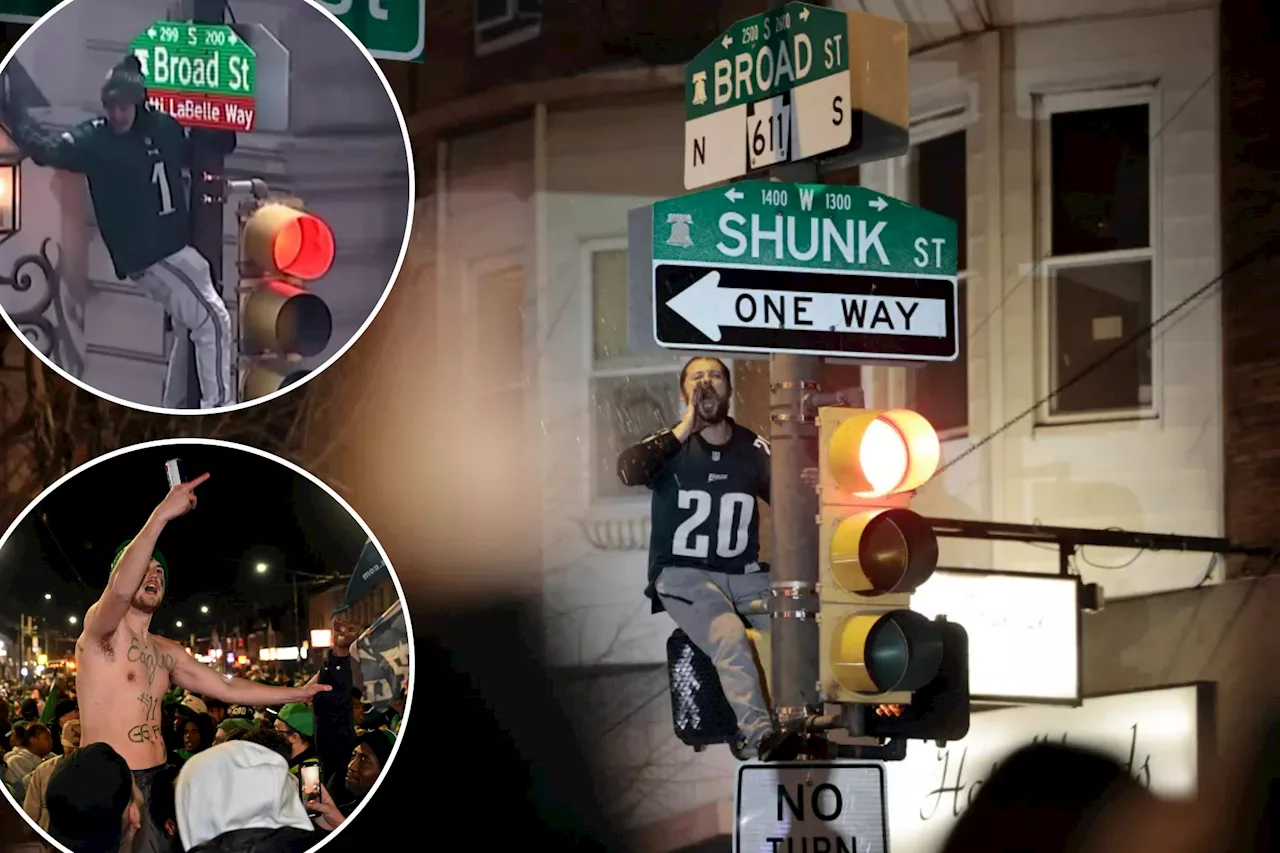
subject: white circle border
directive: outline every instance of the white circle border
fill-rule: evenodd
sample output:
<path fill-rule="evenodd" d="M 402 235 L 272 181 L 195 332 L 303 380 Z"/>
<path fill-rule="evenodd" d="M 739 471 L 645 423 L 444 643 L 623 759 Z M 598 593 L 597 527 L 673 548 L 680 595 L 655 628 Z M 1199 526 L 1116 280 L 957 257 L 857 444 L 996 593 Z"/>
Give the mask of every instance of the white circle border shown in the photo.
<path fill-rule="evenodd" d="M 400 729 L 386 764 L 370 791 L 336 829 L 329 833 L 306 853 L 315 853 L 350 824 L 374 797 L 381 784 L 388 776 L 403 743 L 402 735 L 408 726 L 416 684 L 416 651 L 413 628 L 407 600 L 399 578 L 381 543 L 360 515 L 332 488 L 310 472 L 293 462 L 253 446 L 218 439 L 175 438 L 156 440 L 130 445 L 99 456 L 66 473 L 40 493 L 15 519 L 0 538 L 0 552 L 31 512 L 47 497 L 79 474 L 107 460 L 141 450 L 172 446 L 212 446 L 249 453 L 274 462 L 305 478 L 320 488 L 350 514 L 373 544 L 386 566 L 396 590 L 404 619 L 409 650 L 409 682 Z M 56 841 L 27 814 L 22 804 L 16 802 L 6 785 L 0 785 L 5 798 L 37 833 L 61 853 L 77 853 Z"/>
<path fill-rule="evenodd" d="M 48 367 L 64 379 L 98 398 L 132 409 L 165 416 L 201 416 L 234 412 L 259 406 L 299 389 L 334 365 L 364 334 L 381 311 L 403 269 L 412 236 L 416 209 L 416 171 L 411 140 L 401 107 L 383 71 L 367 48 L 328 8 L 314 0 L 298 0 L 306 3 L 328 18 L 358 49 L 373 69 L 388 96 L 400 128 L 405 148 L 408 177 L 408 207 L 405 231 L 397 261 L 377 303 L 357 330 L 330 358 L 300 379 L 263 397 L 226 406 L 207 409 L 172 409 L 144 404 L 111 395 L 73 376 L 34 347 L 9 316 L 1 306 L 0 315 L 18 339 Z M 0 75 L 29 37 L 61 10 L 74 3 L 90 0 L 62 0 L 57 5 L 26 30 L 6 55 L 0 59 Z"/>

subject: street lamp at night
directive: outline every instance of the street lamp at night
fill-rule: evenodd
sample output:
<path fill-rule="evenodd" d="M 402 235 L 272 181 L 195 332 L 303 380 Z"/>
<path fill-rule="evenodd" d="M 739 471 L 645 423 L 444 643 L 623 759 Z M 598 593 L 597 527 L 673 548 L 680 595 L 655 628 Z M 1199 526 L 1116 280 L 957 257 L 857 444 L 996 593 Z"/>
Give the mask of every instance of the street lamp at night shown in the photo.
<path fill-rule="evenodd" d="M 179 628 L 183 628 L 183 623 L 180 619 L 175 622 L 175 627 Z"/>
<path fill-rule="evenodd" d="M 268 569 L 267 564 L 263 563 L 258 563 L 255 570 L 259 573 L 265 573 Z"/>
<path fill-rule="evenodd" d="M 52 597 L 51 593 L 46 593 L 44 596 L 45 600 L 48 601 L 52 599 Z"/>
<path fill-rule="evenodd" d="M 210 611 L 209 610 L 208 606 L 201 606 L 200 611 L 202 614 L 206 614 Z"/>
<path fill-rule="evenodd" d="M 0 242 L 3 242 L 20 230 L 21 222 L 20 163 L 23 155 L 5 129 L 0 126 Z"/>
<path fill-rule="evenodd" d="M 73 616 L 69 616 L 69 623 L 73 625 L 77 623 L 77 617 Z"/>

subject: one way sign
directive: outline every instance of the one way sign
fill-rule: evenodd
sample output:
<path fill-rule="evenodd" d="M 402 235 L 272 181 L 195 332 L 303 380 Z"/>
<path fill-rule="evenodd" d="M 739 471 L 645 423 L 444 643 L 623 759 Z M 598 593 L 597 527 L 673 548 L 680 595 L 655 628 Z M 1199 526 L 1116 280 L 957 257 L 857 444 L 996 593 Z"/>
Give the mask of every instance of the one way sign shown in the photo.
<path fill-rule="evenodd" d="M 650 292 L 654 339 L 662 348 L 806 354 L 889 361 L 951 361 L 959 352 L 955 245 L 956 227 L 952 221 L 863 188 L 748 181 L 665 201 L 631 213 L 629 244 L 633 305 Z"/>

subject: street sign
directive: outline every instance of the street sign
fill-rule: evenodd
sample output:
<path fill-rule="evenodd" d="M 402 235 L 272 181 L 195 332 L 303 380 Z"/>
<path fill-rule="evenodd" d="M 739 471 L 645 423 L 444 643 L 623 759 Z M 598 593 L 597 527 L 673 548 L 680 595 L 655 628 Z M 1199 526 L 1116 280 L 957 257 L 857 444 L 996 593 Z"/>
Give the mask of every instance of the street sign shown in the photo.
<path fill-rule="evenodd" d="M 426 0 L 318 0 L 319 4 L 327 9 L 348 27 L 375 58 L 422 63 L 424 57 Z"/>
<path fill-rule="evenodd" d="M 664 201 L 633 212 L 629 240 L 632 276 L 646 275 L 652 288 L 654 336 L 660 346 L 677 349 L 809 354 L 898 361 L 952 361 L 958 356 L 956 222 L 862 187 L 747 181 Z"/>
<path fill-rule="evenodd" d="M 848 20 L 845 13 L 793 1 L 779 9 L 739 20 L 686 66 L 685 187 L 692 189 L 743 175 L 748 170 L 805 158 L 848 145 L 851 140 Z"/>
<path fill-rule="evenodd" d="M 147 86 L 149 103 L 155 108 L 172 115 L 182 126 L 246 132 L 255 130 L 257 110 L 255 94 L 255 53 L 230 25 L 164 21 L 154 23 L 131 42 L 128 49 L 140 60 Z"/>
<path fill-rule="evenodd" d="M 833 853 L 888 853 L 887 814 L 884 766 L 877 764 L 800 763 L 748 763 L 740 766 L 735 801 L 734 853 L 799 853 L 803 851 Z"/>

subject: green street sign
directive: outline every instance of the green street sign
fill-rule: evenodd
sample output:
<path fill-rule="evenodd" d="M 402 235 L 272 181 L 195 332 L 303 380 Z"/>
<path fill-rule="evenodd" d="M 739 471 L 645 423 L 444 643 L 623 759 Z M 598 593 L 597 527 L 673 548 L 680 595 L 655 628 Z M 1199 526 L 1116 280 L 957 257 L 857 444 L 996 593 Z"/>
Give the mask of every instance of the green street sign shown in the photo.
<path fill-rule="evenodd" d="M 652 288 L 655 341 L 667 348 L 840 355 L 844 357 L 906 361 L 950 361 L 958 357 L 956 222 L 862 187 L 746 181 L 660 202 L 632 213 L 629 241 L 632 276 L 647 276 L 644 286 Z"/>
<path fill-rule="evenodd" d="M 852 139 L 849 18 L 845 13 L 793 1 L 778 9 L 738 21 L 686 66 L 685 187 L 691 189 L 742 176 L 748 171 L 794 160 L 801 160 L 848 145 Z"/>
<path fill-rule="evenodd" d="M 425 41 L 425 14 L 426 0 L 316 0 L 351 30 L 375 58 L 413 62 L 423 62 Z"/>
<path fill-rule="evenodd" d="M 229 25 L 166 21 L 157 21 L 130 42 L 129 50 L 140 60 L 148 91 L 148 101 L 154 107 L 171 115 L 185 126 L 247 132 L 256 128 L 255 52 Z"/>

